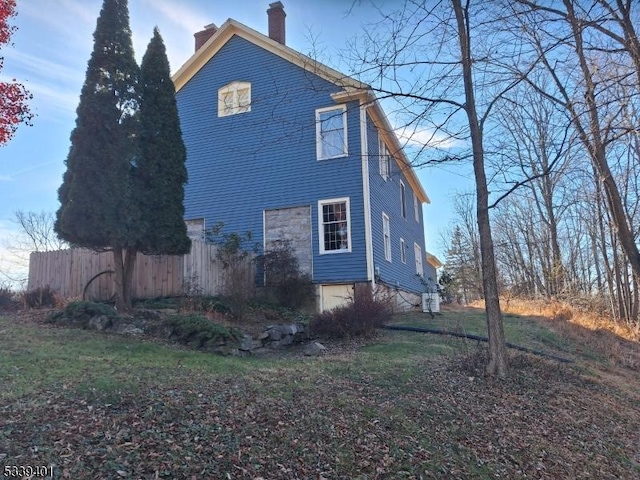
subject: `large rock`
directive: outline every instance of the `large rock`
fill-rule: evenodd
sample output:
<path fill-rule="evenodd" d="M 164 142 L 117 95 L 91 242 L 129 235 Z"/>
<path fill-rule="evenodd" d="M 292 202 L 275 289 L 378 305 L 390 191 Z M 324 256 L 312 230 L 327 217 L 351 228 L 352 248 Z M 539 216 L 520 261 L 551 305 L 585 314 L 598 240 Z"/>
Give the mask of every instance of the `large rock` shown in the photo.
<path fill-rule="evenodd" d="M 309 344 L 304 348 L 304 352 L 303 352 L 305 356 L 318 356 L 323 355 L 327 348 L 320 343 L 318 342 L 314 342 Z"/>
<path fill-rule="evenodd" d="M 92 330 L 103 331 L 112 325 L 111 319 L 105 315 L 99 315 L 101 316 L 96 316 L 89 319 L 87 323 L 87 328 Z"/>
<path fill-rule="evenodd" d="M 240 351 L 251 351 L 253 348 L 253 341 L 252 337 L 248 336 L 244 336 L 240 341 L 240 343 L 238 347 Z"/>

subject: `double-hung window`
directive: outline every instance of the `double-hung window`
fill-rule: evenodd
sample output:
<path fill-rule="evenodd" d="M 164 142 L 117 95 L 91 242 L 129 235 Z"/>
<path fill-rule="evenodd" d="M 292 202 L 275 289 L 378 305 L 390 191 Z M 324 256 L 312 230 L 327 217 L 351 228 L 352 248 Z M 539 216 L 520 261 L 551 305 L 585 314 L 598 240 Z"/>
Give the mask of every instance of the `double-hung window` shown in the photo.
<path fill-rule="evenodd" d="M 400 250 L 401 260 L 403 264 L 406 264 L 406 246 L 404 238 L 400 238 Z"/>
<path fill-rule="evenodd" d="M 415 265 L 416 263 L 416 274 L 422 276 L 423 274 L 422 253 L 421 247 L 418 244 L 414 243 Z"/>
<path fill-rule="evenodd" d="M 384 256 L 386 261 L 392 262 L 391 249 L 390 221 L 388 215 L 382 212 L 383 230 L 383 242 Z"/>
<path fill-rule="evenodd" d="M 318 202 L 319 230 L 319 248 L 320 254 L 351 252 L 350 231 L 350 211 L 348 198 L 339 198 L 335 199 L 322 200 Z"/>
<path fill-rule="evenodd" d="M 220 117 L 249 112 L 251 109 L 251 83 L 247 82 L 232 82 L 218 90 L 218 116 Z"/>
<path fill-rule="evenodd" d="M 379 146 L 379 170 L 381 175 L 385 181 L 389 179 L 390 175 L 390 157 L 389 152 L 386 145 L 380 137 Z"/>
<path fill-rule="evenodd" d="M 317 156 L 318 160 L 328 159 L 347 156 L 347 138 L 346 105 L 339 106 L 320 109 L 316 110 L 316 134 Z"/>
<path fill-rule="evenodd" d="M 414 213 L 415 221 L 419 223 L 420 221 L 420 204 L 417 196 L 415 192 L 414 192 L 413 196 L 414 208 Z"/>

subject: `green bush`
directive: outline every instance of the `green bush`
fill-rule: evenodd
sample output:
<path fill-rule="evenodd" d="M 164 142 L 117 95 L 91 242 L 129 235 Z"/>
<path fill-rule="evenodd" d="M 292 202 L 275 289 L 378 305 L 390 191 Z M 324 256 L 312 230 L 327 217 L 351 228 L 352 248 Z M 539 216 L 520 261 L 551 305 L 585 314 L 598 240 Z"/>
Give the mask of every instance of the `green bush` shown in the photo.
<path fill-rule="evenodd" d="M 258 264 L 265 274 L 265 286 L 268 296 L 272 297 L 280 306 L 290 309 L 295 310 L 311 302 L 315 296 L 315 287 L 311 280 L 310 276 L 301 272 L 299 267 L 299 263 L 290 240 L 279 240 L 272 243 L 270 249 L 258 258 Z"/>
<path fill-rule="evenodd" d="M 373 335 L 377 329 L 390 320 L 391 316 L 391 309 L 386 301 L 374 298 L 368 285 L 360 285 L 356 287 L 353 301 L 347 305 L 314 316 L 310 323 L 311 334 L 331 338 L 350 338 L 360 336 L 368 337 Z"/>
<path fill-rule="evenodd" d="M 49 286 L 41 287 L 22 293 L 22 300 L 24 305 L 29 308 L 36 308 L 51 307 L 55 306 L 56 300 L 56 295 L 54 290 Z"/>
<path fill-rule="evenodd" d="M 236 330 L 213 322 L 207 318 L 199 315 L 171 315 L 166 320 L 166 324 L 174 330 L 171 339 L 183 344 L 198 348 L 216 345 L 232 341 L 237 341 L 241 338 L 241 334 Z"/>
<path fill-rule="evenodd" d="M 181 300 L 180 298 L 172 297 L 156 297 L 158 298 L 146 299 L 138 299 L 134 300 L 134 306 L 138 308 L 151 309 L 158 309 L 156 310 L 164 309 L 177 308 L 180 306 Z"/>
<path fill-rule="evenodd" d="M 105 304 L 86 301 L 78 301 L 74 302 L 70 302 L 63 311 L 53 314 L 49 319 L 50 322 L 56 322 L 60 320 L 65 320 L 71 323 L 84 325 L 91 318 L 99 316 L 105 316 L 111 319 L 117 317 L 116 311 L 110 306 Z"/>

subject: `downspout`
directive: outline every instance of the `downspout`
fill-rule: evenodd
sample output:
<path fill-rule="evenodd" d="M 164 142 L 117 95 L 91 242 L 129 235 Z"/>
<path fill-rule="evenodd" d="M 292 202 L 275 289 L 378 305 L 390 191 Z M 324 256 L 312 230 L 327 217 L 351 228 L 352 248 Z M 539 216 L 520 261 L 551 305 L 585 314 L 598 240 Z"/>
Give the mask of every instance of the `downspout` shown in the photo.
<path fill-rule="evenodd" d="M 365 237 L 365 243 L 367 270 L 367 280 L 371 282 L 372 292 L 375 288 L 375 281 L 373 261 L 372 235 L 371 216 L 371 201 L 370 192 L 369 169 L 368 139 L 367 130 L 367 113 L 368 105 L 365 100 L 360 100 L 360 126 L 362 169 L 363 191 L 364 213 Z"/>

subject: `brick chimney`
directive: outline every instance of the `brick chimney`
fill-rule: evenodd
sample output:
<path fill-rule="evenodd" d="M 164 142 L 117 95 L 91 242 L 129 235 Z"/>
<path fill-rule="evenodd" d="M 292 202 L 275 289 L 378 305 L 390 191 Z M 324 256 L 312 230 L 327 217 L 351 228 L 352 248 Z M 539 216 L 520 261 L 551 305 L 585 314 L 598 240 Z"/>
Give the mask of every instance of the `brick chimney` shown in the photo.
<path fill-rule="evenodd" d="M 285 45 L 285 19 L 286 15 L 283 4 L 279 1 L 270 4 L 267 11 L 268 17 L 268 33 L 270 38 L 284 45 Z"/>
<path fill-rule="evenodd" d="M 204 30 L 198 32 L 194 34 L 195 42 L 195 51 L 197 51 L 206 43 L 208 39 L 216 33 L 217 29 L 216 25 L 212 23 L 204 27 Z"/>

